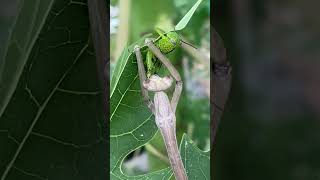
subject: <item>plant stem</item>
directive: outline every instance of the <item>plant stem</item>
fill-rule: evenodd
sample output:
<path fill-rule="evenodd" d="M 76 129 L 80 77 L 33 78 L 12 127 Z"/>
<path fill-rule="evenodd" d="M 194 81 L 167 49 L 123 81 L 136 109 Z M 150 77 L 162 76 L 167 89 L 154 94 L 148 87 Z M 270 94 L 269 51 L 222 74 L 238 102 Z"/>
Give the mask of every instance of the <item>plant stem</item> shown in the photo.
<path fill-rule="evenodd" d="M 121 54 L 122 51 L 126 45 L 127 41 L 128 43 L 129 31 L 129 19 L 131 4 L 131 0 L 119 0 L 119 13 L 120 11 L 119 18 L 119 22 L 120 22 L 116 38 L 115 61 L 116 60 L 117 60 Z"/>
<path fill-rule="evenodd" d="M 159 151 L 153 146 L 150 144 L 146 144 L 146 146 L 145 146 L 148 151 L 157 157 L 161 160 L 167 163 L 169 163 L 169 159 L 163 154 Z"/>

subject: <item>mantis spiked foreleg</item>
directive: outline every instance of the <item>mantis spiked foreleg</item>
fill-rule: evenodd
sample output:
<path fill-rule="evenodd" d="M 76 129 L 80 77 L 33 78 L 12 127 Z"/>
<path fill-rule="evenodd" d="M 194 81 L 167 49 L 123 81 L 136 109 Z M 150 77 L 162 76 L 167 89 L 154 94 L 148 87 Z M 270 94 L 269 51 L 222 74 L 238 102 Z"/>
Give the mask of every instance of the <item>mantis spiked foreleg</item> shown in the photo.
<path fill-rule="evenodd" d="M 155 116 L 155 120 L 158 127 L 164 140 L 166 147 L 171 166 L 173 170 L 176 180 L 188 180 L 186 172 L 182 162 L 178 147 L 176 136 L 176 118 L 175 113 L 182 89 L 182 83 L 181 78 L 178 72 L 170 62 L 153 43 L 151 39 L 146 39 L 146 44 L 159 60 L 164 64 L 176 81 L 174 93 L 170 104 L 167 94 L 163 91 L 171 86 L 172 79 L 161 78 L 157 76 L 152 76 L 155 78 L 146 79 L 145 72 L 143 64 L 142 57 L 140 50 L 138 46 L 135 47 L 135 52 L 137 59 L 139 75 L 141 89 L 144 100 L 149 99 L 152 105 L 150 107 L 150 103 L 146 103 Z M 154 99 L 154 103 L 151 102 L 148 95 L 148 91 L 155 91 Z M 162 80 L 166 80 L 167 83 L 161 83 Z"/>
<path fill-rule="evenodd" d="M 174 93 L 171 101 L 171 105 L 173 109 L 174 114 L 175 113 L 176 107 L 179 100 L 182 89 L 182 81 L 179 73 L 171 63 L 167 57 L 163 54 L 161 52 L 153 43 L 151 39 L 146 39 L 145 43 L 149 48 L 155 55 L 166 67 L 168 69 L 170 73 L 176 81 L 176 84 Z"/>
<path fill-rule="evenodd" d="M 144 101 L 147 105 L 147 107 L 152 111 L 150 112 L 154 113 L 154 105 L 150 99 L 148 95 L 148 91 L 144 88 L 143 87 L 143 82 L 145 82 L 146 78 L 145 70 L 144 67 L 142 59 L 142 56 L 140 51 L 139 46 L 135 46 L 135 48 L 134 50 L 136 55 L 138 67 L 138 70 L 140 82 L 141 90 Z"/>

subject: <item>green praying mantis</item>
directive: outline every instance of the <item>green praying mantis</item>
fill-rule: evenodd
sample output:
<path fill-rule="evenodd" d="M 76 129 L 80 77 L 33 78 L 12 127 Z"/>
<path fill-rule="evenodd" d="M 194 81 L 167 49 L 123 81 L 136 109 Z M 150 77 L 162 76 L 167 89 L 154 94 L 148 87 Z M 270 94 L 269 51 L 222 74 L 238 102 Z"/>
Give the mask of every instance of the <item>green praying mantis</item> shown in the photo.
<path fill-rule="evenodd" d="M 145 39 L 145 44 L 147 47 L 145 61 L 143 59 L 140 46 L 136 45 L 134 48 L 134 52 L 136 56 L 138 67 L 138 71 L 141 89 L 142 94 L 144 101 L 155 117 L 156 124 L 159 129 L 165 143 L 169 160 L 176 180 L 187 180 L 188 178 L 187 173 L 182 162 L 178 147 L 176 136 L 176 118 L 175 114 L 177 105 L 182 91 L 182 80 L 179 73 L 166 56 L 169 53 L 181 46 L 190 45 L 183 41 L 177 32 L 185 27 L 202 0 L 198 0 L 185 16 L 181 20 L 176 26 L 174 30 L 166 33 L 158 28 L 155 30 L 159 35 L 159 37 L 155 39 Z M 171 75 L 164 77 L 159 77 L 156 73 L 162 63 L 167 68 Z M 167 95 L 164 91 L 168 89 L 172 84 L 173 81 L 172 76 L 175 81 L 175 89 L 171 100 L 170 102 Z M 151 100 L 148 94 L 149 91 L 154 92 L 154 101 Z M 144 71 L 146 67 L 147 71 Z"/>

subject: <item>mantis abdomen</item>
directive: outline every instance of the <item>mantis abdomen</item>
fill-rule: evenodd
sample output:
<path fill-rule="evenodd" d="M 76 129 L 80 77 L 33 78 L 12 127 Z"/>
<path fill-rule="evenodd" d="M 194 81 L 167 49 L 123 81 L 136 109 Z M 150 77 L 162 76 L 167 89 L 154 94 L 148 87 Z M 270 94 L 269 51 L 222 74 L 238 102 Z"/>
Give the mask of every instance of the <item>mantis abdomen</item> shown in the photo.
<path fill-rule="evenodd" d="M 167 95 L 162 91 L 158 91 L 160 92 L 155 92 L 154 98 L 155 114 L 155 120 L 158 127 L 159 128 L 165 143 L 169 160 L 175 176 L 176 180 L 188 180 L 181 158 L 178 148 L 178 146 L 176 136 L 176 119 L 175 115 L 172 110 L 172 108 Z"/>

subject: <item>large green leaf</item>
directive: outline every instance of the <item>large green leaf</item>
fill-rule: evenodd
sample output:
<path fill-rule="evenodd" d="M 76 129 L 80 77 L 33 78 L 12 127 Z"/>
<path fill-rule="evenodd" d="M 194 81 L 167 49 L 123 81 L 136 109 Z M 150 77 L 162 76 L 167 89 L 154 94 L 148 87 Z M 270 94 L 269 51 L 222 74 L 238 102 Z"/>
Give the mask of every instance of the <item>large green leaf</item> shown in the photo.
<path fill-rule="evenodd" d="M 137 67 L 135 55 L 132 53 L 133 45 L 123 50 L 123 51 L 116 65 L 112 75 L 110 95 L 110 162 L 111 174 L 118 176 L 122 175 L 120 168 L 123 160 L 130 152 L 146 143 L 153 137 L 157 130 L 157 128 L 154 122 L 154 118 L 143 102 L 141 97 L 139 81 L 137 73 Z M 143 43 L 143 39 L 138 44 Z"/>
<path fill-rule="evenodd" d="M 107 134 L 105 133 L 106 123 L 103 119 L 103 113 L 95 59 L 90 39 L 88 9 L 85 1 L 73 1 L 57 0 L 53 1 L 33 0 L 26 0 L 21 3 L 20 13 L 12 30 L 4 61 L 5 65 L 1 74 L 1 90 L 0 99 L 3 112 L 0 116 L 0 174 L 1 180 L 9 180 L 50 179 L 54 180 L 63 179 L 73 180 L 106 179 L 108 174 L 106 170 L 107 162 Z M 3 99 L 9 102 L 4 104 Z"/>

